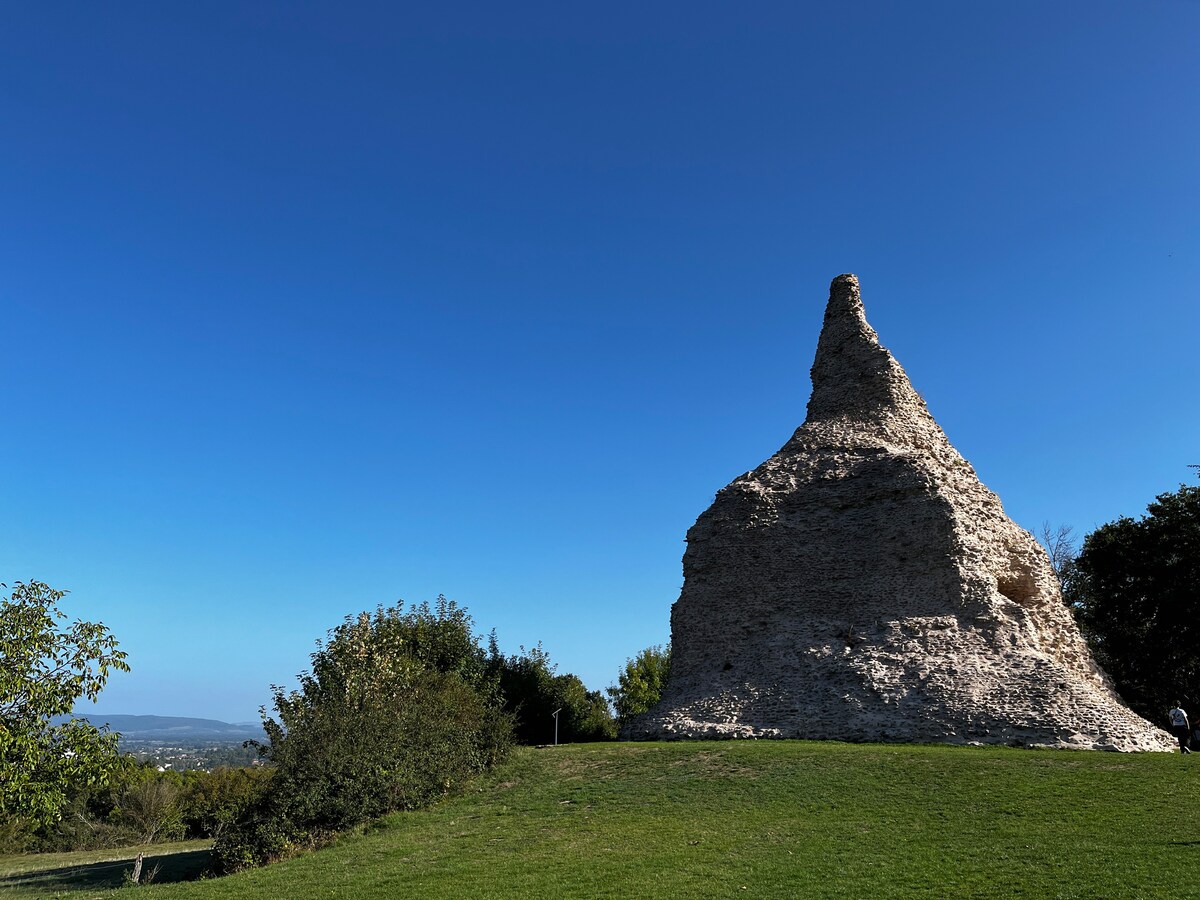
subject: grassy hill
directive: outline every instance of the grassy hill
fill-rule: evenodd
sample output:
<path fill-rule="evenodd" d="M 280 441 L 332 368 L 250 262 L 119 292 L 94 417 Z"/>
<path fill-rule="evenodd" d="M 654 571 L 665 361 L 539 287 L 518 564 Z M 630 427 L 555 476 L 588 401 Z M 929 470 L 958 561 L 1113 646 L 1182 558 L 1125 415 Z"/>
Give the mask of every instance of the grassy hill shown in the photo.
<path fill-rule="evenodd" d="M 324 851 L 225 879 L 137 888 L 138 894 L 170 900 L 205 897 L 556 897 L 871 896 L 1128 897 L 1200 895 L 1199 759 L 1164 754 L 1132 755 L 944 747 L 791 742 L 584 745 L 517 752 L 512 760 L 469 793 L 429 811 L 392 816 L 363 834 L 350 835 Z M 28 875 L 21 886 L 3 874 L 12 861 L 0 859 L 0 891 L 7 885 L 15 896 L 47 896 Z"/>

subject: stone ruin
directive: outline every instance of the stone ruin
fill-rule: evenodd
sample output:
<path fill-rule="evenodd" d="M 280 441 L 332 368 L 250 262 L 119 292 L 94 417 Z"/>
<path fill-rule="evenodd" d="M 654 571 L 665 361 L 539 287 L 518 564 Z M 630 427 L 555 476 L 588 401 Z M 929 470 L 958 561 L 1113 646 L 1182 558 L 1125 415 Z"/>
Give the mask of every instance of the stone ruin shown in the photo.
<path fill-rule="evenodd" d="M 1007 518 L 1000 502 L 948 440 L 903 370 L 867 323 L 855 275 L 834 279 L 814 362 L 807 419 L 777 454 L 723 488 L 687 534 L 682 594 L 672 609 L 672 666 L 662 701 L 627 730 L 626 737 L 651 739 L 735 737 L 962 743 L 1132 751 L 1171 750 L 1172 738 L 1124 706 L 1093 659 L 1064 603 L 1047 555 L 1031 535 Z"/>

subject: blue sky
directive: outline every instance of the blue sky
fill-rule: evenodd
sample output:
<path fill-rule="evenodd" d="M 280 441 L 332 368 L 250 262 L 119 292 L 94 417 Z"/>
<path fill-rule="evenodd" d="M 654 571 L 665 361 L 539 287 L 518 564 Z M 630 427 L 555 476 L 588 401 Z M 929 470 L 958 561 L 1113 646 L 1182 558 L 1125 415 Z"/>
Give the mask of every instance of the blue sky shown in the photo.
<path fill-rule="evenodd" d="M 455 598 L 510 651 L 541 641 L 560 666 L 600 689 L 639 648 L 667 640 L 686 530 L 720 487 L 772 454 L 804 418 L 812 356 L 831 277 L 857 272 L 870 319 L 954 442 L 1023 526 L 1066 523 L 1082 534 L 1191 479 L 1200 454 L 1197 412 L 1200 261 L 1200 2 L 1155 0 L 1141 3 L 564 4 L 228 3 L 9 4 L 0 14 L 0 382 L 7 435 L 0 448 L 0 581 L 39 579 L 69 590 L 68 611 L 109 624 L 134 667 L 109 683 L 100 710 L 252 720 L 269 689 L 303 669 L 315 640 L 347 614 L 382 603 Z"/>

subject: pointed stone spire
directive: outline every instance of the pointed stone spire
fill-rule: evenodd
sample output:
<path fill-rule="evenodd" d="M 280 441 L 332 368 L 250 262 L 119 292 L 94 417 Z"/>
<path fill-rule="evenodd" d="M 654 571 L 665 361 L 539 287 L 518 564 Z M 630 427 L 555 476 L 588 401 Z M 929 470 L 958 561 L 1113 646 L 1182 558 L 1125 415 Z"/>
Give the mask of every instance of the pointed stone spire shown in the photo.
<path fill-rule="evenodd" d="M 880 741 L 936 741 L 1133 750 L 1170 749 L 1171 738 L 1123 706 L 1093 659 L 1062 599 L 1049 559 L 1032 536 L 1007 518 L 1000 502 L 953 447 L 865 318 L 856 277 L 844 274 L 833 281 L 812 372 L 813 390 L 806 421 L 777 453 L 724 488 L 688 532 L 682 592 L 671 613 L 671 670 L 661 703 L 630 727 L 628 736 L 646 738 L 739 736 Z"/>
<path fill-rule="evenodd" d="M 917 405 L 923 412 L 924 406 L 901 366 L 880 342 L 876 333 L 866 319 L 857 276 L 843 273 L 832 281 L 821 334 L 811 372 L 813 391 L 808 406 L 808 422 L 839 417 L 861 420 L 873 420 Z"/>

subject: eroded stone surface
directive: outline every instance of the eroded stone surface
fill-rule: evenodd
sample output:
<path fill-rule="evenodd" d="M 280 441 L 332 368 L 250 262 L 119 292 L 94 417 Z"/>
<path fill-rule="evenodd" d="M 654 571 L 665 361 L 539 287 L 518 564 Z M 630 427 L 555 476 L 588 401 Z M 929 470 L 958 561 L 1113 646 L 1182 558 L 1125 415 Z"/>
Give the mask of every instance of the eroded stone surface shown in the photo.
<path fill-rule="evenodd" d="M 1066 607 L 1046 554 L 1031 535 L 1007 518 L 998 498 L 979 481 L 972 467 L 951 445 L 902 370 L 866 321 L 855 276 L 834 279 L 812 371 L 813 390 L 806 421 L 776 455 L 724 488 L 688 532 L 682 593 L 672 610 L 672 671 L 662 702 L 628 731 L 634 738 L 758 737 L 972 743 L 1128 750 L 1170 750 L 1172 738 L 1123 706 L 1089 652 Z"/>

